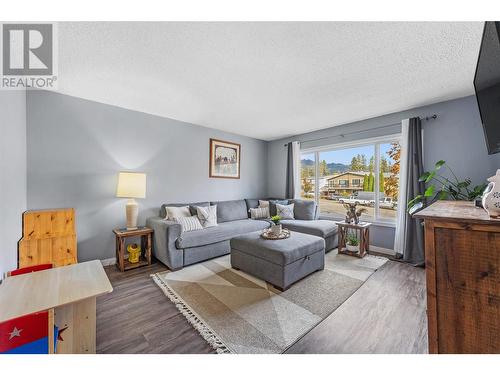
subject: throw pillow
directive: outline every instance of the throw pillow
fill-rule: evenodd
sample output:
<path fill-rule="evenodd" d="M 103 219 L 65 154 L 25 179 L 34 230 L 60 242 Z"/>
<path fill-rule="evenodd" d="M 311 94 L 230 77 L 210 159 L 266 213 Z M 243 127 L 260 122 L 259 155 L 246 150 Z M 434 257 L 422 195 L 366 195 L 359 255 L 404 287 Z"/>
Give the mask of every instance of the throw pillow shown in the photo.
<path fill-rule="evenodd" d="M 218 225 L 217 222 L 217 205 L 212 205 L 214 206 L 202 207 L 196 207 L 197 215 L 198 218 L 203 228 L 213 227 Z"/>
<path fill-rule="evenodd" d="M 270 206 L 270 202 L 266 200 L 259 200 L 259 206 L 257 207 L 262 208 L 268 207 Z"/>
<path fill-rule="evenodd" d="M 179 217 L 190 217 L 191 215 L 189 208 L 189 206 L 173 207 L 169 206 L 165 207 L 166 212 L 166 216 L 165 219 L 168 220 L 174 220 L 174 218 Z"/>
<path fill-rule="evenodd" d="M 286 200 L 271 200 L 269 201 L 270 205 L 270 215 L 272 216 L 277 215 L 276 204 L 284 205 L 288 205 L 290 201 Z"/>
<path fill-rule="evenodd" d="M 251 219 L 261 219 L 270 218 L 269 207 L 260 207 L 258 208 L 250 208 L 250 211 Z"/>
<path fill-rule="evenodd" d="M 294 218 L 301 220 L 314 220 L 316 215 L 316 202 L 312 200 L 296 199 L 290 202 L 294 204 Z"/>
<path fill-rule="evenodd" d="M 278 204 L 277 202 L 276 206 L 277 214 L 278 215 L 280 216 L 282 220 L 287 219 L 294 219 L 294 204 L 284 205 Z"/>
<path fill-rule="evenodd" d="M 182 228 L 182 232 L 187 232 L 191 231 L 202 230 L 203 228 L 197 216 L 190 216 L 188 217 L 176 217 L 175 216 L 174 221 L 180 224 Z"/>

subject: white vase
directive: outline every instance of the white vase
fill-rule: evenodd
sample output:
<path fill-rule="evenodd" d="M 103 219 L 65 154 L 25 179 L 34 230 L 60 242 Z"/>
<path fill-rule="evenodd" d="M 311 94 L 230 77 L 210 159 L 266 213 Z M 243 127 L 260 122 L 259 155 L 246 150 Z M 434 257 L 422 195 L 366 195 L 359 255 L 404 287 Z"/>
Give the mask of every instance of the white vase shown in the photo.
<path fill-rule="evenodd" d="M 275 235 L 279 235 L 281 233 L 282 229 L 282 225 L 280 224 L 275 224 L 271 226 L 271 232 Z"/>
<path fill-rule="evenodd" d="M 347 244 L 346 246 L 348 251 L 356 253 L 359 252 L 359 246 L 353 245 L 351 245 Z"/>
<path fill-rule="evenodd" d="M 490 183 L 490 188 L 489 192 L 484 195 L 482 201 L 483 206 L 487 211 L 490 217 L 496 218 L 500 218 L 500 169 L 498 169 L 495 176 L 493 176 L 487 179 Z"/>

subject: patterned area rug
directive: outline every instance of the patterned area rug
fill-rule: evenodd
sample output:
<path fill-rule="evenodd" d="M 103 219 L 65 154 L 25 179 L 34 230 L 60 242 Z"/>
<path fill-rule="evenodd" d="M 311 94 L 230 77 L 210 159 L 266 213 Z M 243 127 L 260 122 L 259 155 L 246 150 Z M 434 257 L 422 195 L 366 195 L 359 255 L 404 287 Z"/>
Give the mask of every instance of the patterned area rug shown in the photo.
<path fill-rule="evenodd" d="M 218 353 L 237 353 L 241 354 L 260 353 L 282 353 L 300 338 L 335 310 L 350 296 L 379 268 L 386 263 L 388 259 L 369 255 L 361 259 L 345 255 L 340 255 L 334 250 L 325 256 L 325 270 L 316 272 L 293 285 L 286 292 L 281 292 L 265 282 L 240 271 L 231 269 L 229 255 L 187 267 L 175 272 L 166 271 L 152 275 L 153 279 L 189 321 Z"/>

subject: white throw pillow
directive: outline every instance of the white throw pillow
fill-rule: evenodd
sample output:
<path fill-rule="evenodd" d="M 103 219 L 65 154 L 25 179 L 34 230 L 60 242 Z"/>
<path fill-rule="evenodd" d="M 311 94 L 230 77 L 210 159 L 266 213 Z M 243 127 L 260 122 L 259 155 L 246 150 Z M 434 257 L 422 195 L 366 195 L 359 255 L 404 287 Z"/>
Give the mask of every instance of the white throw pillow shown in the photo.
<path fill-rule="evenodd" d="M 268 207 L 270 206 L 270 202 L 265 200 L 259 200 L 259 208 L 263 208 Z"/>
<path fill-rule="evenodd" d="M 250 208 L 250 211 L 251 219 L 261 219 L 270 218 L 269 207 L 260 207 L 258 208 Z"/>
<path fill-rule="evenodd" d="M 276 205 L 277 215 L 279 215 L 283 220 L 286 219 L 294 219 L 294 204 L 285 205 L 277 204 Z"/>
<path fill-rule="evenodd" d="M 189 206 L 174 207 L 168 206 L 169 207 L 165 207 L 166 212 L 166 216 L 165 219 L 168 220 L 174 220 L 174 218 L 179 217 L 190 217 L 191 215 L 189 208 Z"/>
<path fill-rule="evenodd" d="M 217 206 L 215 205 L 211 205 L 213 206 L 202 207 L 196 206 L 197 216 L 203 228 L 213 227 L 218 225 L 217 222 L 217 210 L 216 212 Z"/>
<path fill-rule="evenodd" d="M 187 232 L 191 231 L 202 230 L 203 228 L 197 216 L 190 216 L 188 217 L 176 217 L 175 216 L 174 221 L 180 224 L 182 228 L 182 232 Z"/>

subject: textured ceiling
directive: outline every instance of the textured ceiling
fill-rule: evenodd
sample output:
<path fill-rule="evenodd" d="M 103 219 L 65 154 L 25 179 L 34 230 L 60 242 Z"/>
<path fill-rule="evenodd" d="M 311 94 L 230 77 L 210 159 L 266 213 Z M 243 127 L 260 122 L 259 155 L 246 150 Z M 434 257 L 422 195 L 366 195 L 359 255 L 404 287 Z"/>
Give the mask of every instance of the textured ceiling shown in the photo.
<path fill-rule="evenodd" d="M 59 23 L 59 89 L 62 93 L 267 140 L 324 128 L 472 94 L 472 83 L 482 30 L 482 23 L 431 22 L 425 23 L 394 22 L 234 23 L 116 23 L 103 22 L 99 23 Z"/>

